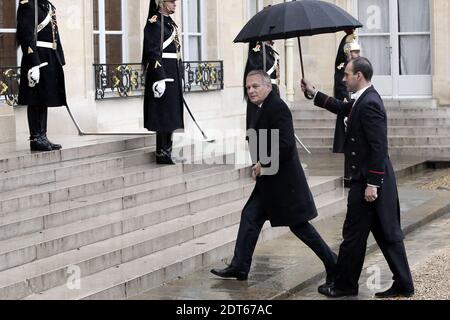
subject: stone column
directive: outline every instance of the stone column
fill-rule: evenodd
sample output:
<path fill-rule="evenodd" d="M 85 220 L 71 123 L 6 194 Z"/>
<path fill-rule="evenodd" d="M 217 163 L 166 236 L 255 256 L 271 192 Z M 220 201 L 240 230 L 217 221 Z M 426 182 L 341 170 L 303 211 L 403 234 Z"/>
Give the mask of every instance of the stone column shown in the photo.
<path fill-rule="evenodd" d="M 450 29 L 450 4 L 448 0 L 434 0 L 432 3 L 432 9 L 434 20 L 432 28 L 433 79 L 433 98 L 437 99 L 439 105 L 450 105 L 450 52 L 450 39 L 449 35 Z"/>
<path fill-rule="evenodd" d="M 285 45 L 286 67 L 286 97 L 287 101 L 292 102 L 293 102 L 295 97 L 294 82 L 294 41 L 293 39 L 289 39 L 285 41 Z"/>

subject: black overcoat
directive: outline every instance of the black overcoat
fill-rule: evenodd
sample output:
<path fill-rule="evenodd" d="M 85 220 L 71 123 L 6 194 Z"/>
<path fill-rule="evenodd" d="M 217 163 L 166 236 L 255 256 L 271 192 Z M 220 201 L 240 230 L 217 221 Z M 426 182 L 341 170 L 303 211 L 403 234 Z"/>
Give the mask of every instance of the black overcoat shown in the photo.
<path fill-rule="evenodd" d="M 181 59 L 163 58 L 161 50 L 161 14 L 158 12 L 147 20 L 144 32 L 144 38 L 142 64 L 146 69 L 144 107 L 144 127 L 150 131 L 169 132 L 184 128 L 183 109 L 182 76 L 182 63 Z M 164 94 L 161 98 L 155 98 L 152 87 L 155 82 L 169 78 L 174 80 L 174 82 L 166 82 L 166 90 Z M 164 16 L 164 41 L 170 38 L 177 27 L 171 17 Z M 175 54 L 179 53 L 179 41 L 178 37 L 176 41 L 172 41 L 168 47 L 164 49 L 163 53 L 168 53 Z"/>
<path fill-rule="evenodd" d="M 273 90 L 266 99 L 257 114 L 254 122 L 250 127 L 255 129 L 257 134 L 257 145 L 261 147 L 261 143 L 264 138 L 259 129 L 267 129 L 267 144 L 270 151 L 271 141 L 270 142 L 271 130 L 279 129 L 279 171 L 274 175 L 263 175 L 258 178 L 253 192 L 248 203 L 249 203 L 257 190 L 262 196 L 263 206 L 266 212 L 267 218 L 273 227 L 286 226 L 294 226 L 311 220 L 317 216 L 317 212 L 312 194 L 310 190 L 302 167 L 300 162 L 295 140 L 292 115 L 287 105 Z M 255 141 L 250 138 L 249 143 L 251 148 Z M 254 161 L 255 162 L 261 159 L 258 155 Z M 271 165 L 262 163 L 264 167 Z"/>
<path fill-rule="evenodd" d="M 318 106 L 326 109 L 336 114 L 349 117 L 344 147 L 345 163 L 345 178 L 353 184 L 369 184 L 379 186 L 377 199 L 373 204 L 386 240 L 390 242 L 395 242 L 403 239 L 400 221 L 400 208 L 395 174 L 388 153 L 387 117 L 383 102 L 375 88 L 371 85 L 359 98 L 353 106 L 353 102 L 345 103 L 319 92 L 317 93 L 314 103 Z M 360 197 L 364 197 L 363 191 Z"/>
<path fill-rule="evenodd" d="M 67 104 L 63 67 L 65 63 L 64 53 L 59 34 L 57 24 L 52 28 L 52 22 L 48 23 L 42 30 L 38 32 L 38 41 L 56 43 L 56 50 L 49 48 L 37 47 L 35 36 L 35 0 L 30 0 L 27 2 L 19 2 L 17 17 L 17 39 L 23 53 L 21 64 L 21 74 L 19 90 L 18 104 L 23 105 L 44 106 L 51 107 L 66 106 Z M 28 72 L 32 67 L 37 66 L 47 61 L 48 65 L 40 69 L 40 82 L 33 88 L 29 87 L 27 78 Z M 49 5 L 54 10 L 56 9 L 48 0 L 37 0 L 38 6 L 38 23 L 43 22 L 49 13 Z"/>

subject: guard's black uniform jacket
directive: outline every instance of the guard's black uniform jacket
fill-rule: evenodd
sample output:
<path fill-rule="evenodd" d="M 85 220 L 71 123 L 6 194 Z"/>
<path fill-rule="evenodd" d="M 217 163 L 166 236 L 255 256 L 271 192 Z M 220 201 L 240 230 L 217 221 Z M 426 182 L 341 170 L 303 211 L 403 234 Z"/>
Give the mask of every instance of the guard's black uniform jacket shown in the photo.
<path fill-rule="evenodd" d="M 255 188 L 248 202 L 251 202 L 257 191 L 262 195 L 263 206 L 267 214 L 267 218 L 273 227 L 286 226 L 293 226 L 301 224 L 313 219 L 317 216 L 317 212 L 312 194 L 311 193 L 302 167 L 299 158 L 294 133 L 292 115 L 287 105 L 273 90 L 268 96 L 257 113 L 253 127 L 256 131 L 257 141 L 257 146 L 262 146 L 262 139 L 266 139 L 268 149 L 272 156 L 271 147 L 271 130 L 279 130 L 279 171 L 274 175 L 263 175 L 257 178 Z M 255 163 L 261 161 L 264 170 L 273 163 L 264 163 L 257 152 L 256 159 L 252 159 Z M 256 143 L 253 139 L 249 139 L 250 149 L 255 148 L 251 143 Z M 267 130 L 267 136 L 261 135 L 261 130 Z"/>
<path fill-rule="evenodd" d="M 341 41 L 339 46 L 335 62 L 334 87 L 334 97 L 341 101 L 350 101 L 350 95 L 344 82 L 343 82 L 345 67 L 347 63 L 347 58 L 344 49 L 348 35 L 345 35 Z M 345 130 L 344 119 L 342 116 L 338 115 L 336 121 L 335 131 L 333 143 L 333 153 L 343 153 L 344 151 Z"/>
<path fill-rule="evenodd" d="M 247 100 L 247 105 L 246 128 L 248 130 L 255 115 L 257 106 L 252 103 L 248 100 L 246 89 L 246 79 L 249 72 L 256 70 L 264 70 L 263 53 L 263 48 L 261 42 L 254 42 L 249 44 L 249 48 L 248 59 L 246 65 L 243 82 L 244 86 L 244 96 Z M 272 46 L 265 44 L 266 52 L 266 70 L 270 77 L 272 81 L 272 91 L 277 93 L 279 95 L 278 79 L 279 75 L 278 74 L 279 62 L 278 53 L 274 50 Z"/>
<path fill-rule="evenodd" d="M 345 179 L 351 182 L 351 188 L 355 185 L 364 185 L 368 184 L 379 186 L 378 193 L 378 198 L 374 203 L 376 212 L 380 222 L 385 238 L 388 242 L 400 241 L 404 238 L 400 225 L 400 211 L 395 174 L 388 153 L 387 122 L 386 112 L 381 98 L 372 85 L 362 94 L 353 106 L 353 101 L 345 103 L 319 92 L 317 94 L 314 101 L 315 105 L 328 110 L 340 116 L 349 118 L 344 146 L 345 162 Z"/>
<path fill-rule="evenodd" d="M 145 91 L 144 104 L 144 127 L 150 131 L 165 132 L 172 132 L 178 129 L 184 129 L 183 111 L 182 80 L 182 63 L 180 53 L 180 44 L 176 25 L 170 16 L 164 16 L 164 47 L 161 46 L 161 14 L 157 12 L 147 20 L 144 32 L 144 38 L 142 64 L 146 69 Z M 161 98 L 155 98 L 152 87 L 155 82 L 169 78 L 174 80 L 174 82 L 166 82 L 166 90 L 164 94 Z"/>
<path fill-rule="evenodd" d="M 24 0 L 19 2 L 17 17 L 17 38 L 22 50 L 23 54 L 21 65 L 21 74 L 18 103 L 21 105 L 54 107 L 67 105 L 66 97 L 64 73 L 62 68 L 65 64 L 64 54 L 60 38 L 56 19 L 55 8 L 49 1 L 45 0 Z M 29 88 L 27 75 L 30 69 L 47 61 L 48 65 L 40 69 L 40 82 L 33 88 Z M 36 1 L 38 6 L 38 30 L 37 43 L 35 37 L 35 5 Z"/>

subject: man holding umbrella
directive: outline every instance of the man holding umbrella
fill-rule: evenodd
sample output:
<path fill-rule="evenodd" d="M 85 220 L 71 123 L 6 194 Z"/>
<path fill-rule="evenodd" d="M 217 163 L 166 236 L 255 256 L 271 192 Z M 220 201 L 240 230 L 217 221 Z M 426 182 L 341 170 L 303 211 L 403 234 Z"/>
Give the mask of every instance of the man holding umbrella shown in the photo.
<path fill-rule="evenodd" d="M 306 80 L 302 80 L 302 90 L 315 97 L 314 104 L 336 114 L 349 118 L 344 147 L 345 161 L 345 177 L 350 183 L 347 214 L 343 229 L 343 241 L 340 247 L 335 280 L 333 284 L 325 284 L 319 287 L 319 292 L 330 297 L 340 297 L 358 294 L 358 282 L 363 266 L 368 236 L 371 231 L 376 241 L 383 253 L 393 274 L 394 283 L 390 289 L 384 292 L 377 293 L 375 297 L 384 298 L 402 296 L 408 297 L 414 295 L 414 288 L 403 240 L 403 234 L 400 223 L 400 209 L 395 174 L 388 153 L 387 124 L 386 112 L 381 98 L 371 83 L 373 72 L 372 65 L 368 59 L 361 57 L 352 60 L 346 65 L 344 80 L 349 91 L 355 93 L 355 99 L 350 102 L 343 102 L 328 96 L 318 91 Z"/>

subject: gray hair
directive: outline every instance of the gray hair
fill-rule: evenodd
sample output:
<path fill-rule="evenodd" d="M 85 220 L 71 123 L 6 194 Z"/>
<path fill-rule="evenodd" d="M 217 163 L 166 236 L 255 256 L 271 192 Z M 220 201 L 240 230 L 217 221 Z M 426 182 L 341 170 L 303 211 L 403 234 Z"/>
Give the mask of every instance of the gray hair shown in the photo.
<path fill-rule="evenodd" d="M 250 76 L 260 76 L 262 79 L 264 84 L 271 87 L 272 85 L 270 76 L 264 71 L 262 70 L 253 70 L 248 73 L 247 78 Z"/>

